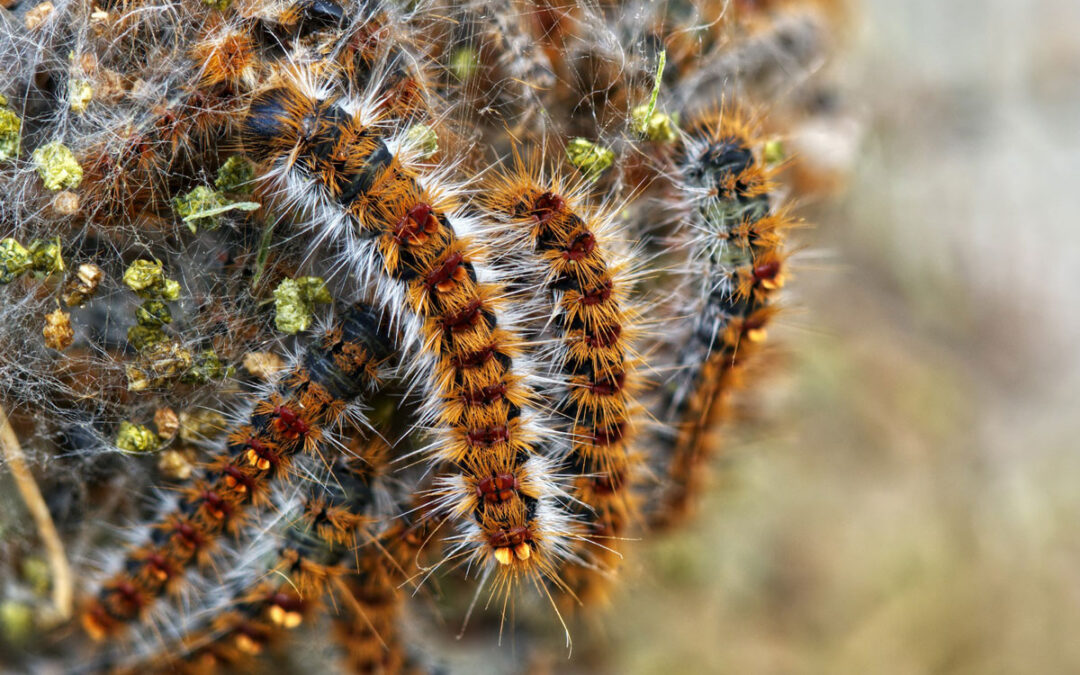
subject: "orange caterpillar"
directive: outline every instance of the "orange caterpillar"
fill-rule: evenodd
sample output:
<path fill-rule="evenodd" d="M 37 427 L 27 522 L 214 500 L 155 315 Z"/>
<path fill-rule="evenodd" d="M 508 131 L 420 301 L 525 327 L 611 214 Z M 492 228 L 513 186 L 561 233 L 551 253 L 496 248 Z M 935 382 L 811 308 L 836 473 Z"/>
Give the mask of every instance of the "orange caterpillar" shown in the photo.
<path fill-rule="evenodd" d="M 230 433 L 226 453 L 208 467 L 207 477 L 185 491 L 179 507 L 155 527 L 150 541 L 129 554 L 123 570 L 106 583 L 81 616 L 86 632 L 98 640 L 114 634 L 131 622 L 139 620 L 158 597 L 179 587 L 187 569 L 193 565 L 206 566 L 217 537 L 227 532 L 234 535 L 244 523 L 248 508 L 266 506 L 270 482 L 288 475 L 295 454 L 316 449 L 325 429 L 335 428 L 346 411 L 347 403 L 378 382 L 378 367 L 388 356 L 388 347 L 377 315 L 364 306 L 355 306 L 316 344 L 310 346 L 301 361 L 274 391 L 256 405 L 248 423 Z"/>
<path fill-rule="evenodd" d="M 738 367 L 754 353 L 765 337 L 766 326 L 777 310 L 772 300 L 783 284 L 786 255 L 782 248 L 786 232 L 795 223 L 773 205 L 774 169 L 766 165 L 759 154 L 762 143 L 742 112 L 727 110 L 709 115 L 690 129 L 681 152 L 677 184 L 690 216 L 684 232 L 692 256 L 686 273 L 702 286 L 694 312 L 697 316 L 692 337 L 681 349 L 677 373 L 669 384 L 662 418 L 675 426 L 676 438 L 662 459 L 665 488 L 651 517 L 656 526 L 667 526 L 684 519 L 699 488 L 710 446 L 709 435 L 721 416 L 738 376 Z"/>
<path fill-rule="evenodd" d="M 443 183 L 438 172 L 409 164 L 403 139 L 387 136 L 377 113 L 358 102 L 335 99 L 315 83 L 315 73 L 304 71 L 287 74 L 278 85 L 257 95 L 245 119 L 245 149 L 267 166 L 266 177 L 275 183 L 277 202 L 292 211 L 299 227 L 314 232 L 315 242 L 332 241 L 347 268 L 382 298 L 406 331 L 407 343 L 419 345 L 420 352 L 413 367 L 428 378 L 426 417 L 438 433 L 433 452 L 435 459 L 453 466 L 457 474 L 440 480 L 438 501 L 441 511 L 459 518 L 470 517 L 449 557 L 465 556 L 497 575 L 495 585 L 506 591 L 523 575 L 538 585 L 542 577 L 554 577 L 569 525 L 554 499 L 559 493 L 548 477 L 548 465 L 535 452 L 528 408 L 532 394 L 512 365 L 520 349 L 516 334 L 499 323 L 501 286 L 479 279 L 472 247 L 457 235 L 454 223 L 475 229 L 476 223 L 460 209 L 455 187 Z"/>
<path fill-rule="evenodd" d="M 631 493 L 639 458 L 632 450 L 636 401 L 636 363 L 631 345 L 636 314 L 627 304 L 631 287 L 613 246 L 618 234 L 606 231 L 610 222 L 581 208 L 580 199 L 559 178 L 545 179 L 538 171 L 519 166 L 516 172 L 495 179 L 485 192 L 484 204 L 496 220 L 509 248 L 531 254 L 522 283 L 540 288 L 535 306 L 542 308 L 540 320 L 553 325 L 552 372 L 559 385 L 552 394 L 557 427 L 567 440 L 557 453 L 563 464 L 575 477 L 571 496 L 582 505 L 581 516 L 588 526 L 587 537 L 594 546 L 581 563 L 567 567 L 566 580 L 580 600 L 587 602 L 604 595 L 603 575 L 617 563 L 616 542 L 626 531 L 637 510 Z"/>

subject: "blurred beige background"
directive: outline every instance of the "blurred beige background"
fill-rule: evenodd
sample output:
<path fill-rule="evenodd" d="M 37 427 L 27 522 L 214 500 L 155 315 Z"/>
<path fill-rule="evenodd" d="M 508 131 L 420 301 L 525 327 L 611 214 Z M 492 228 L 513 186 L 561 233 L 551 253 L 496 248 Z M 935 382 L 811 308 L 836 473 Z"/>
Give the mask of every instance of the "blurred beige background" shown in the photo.
<path fill-rule="evenodd" d="M 848 192 L 839 205 L 812 211 L 817 227 L 808 233 L 783 328 L 773 332 L 787 347 L 785 363 L 756 396 L 754 420 L 733 441 L 702 517 L 689 531 L 627 557 L 637 577 L 606 623 L 618 673 L 1080 673 L 1080 349 L 1080 3 L 1073 0 L 867 0 L 845 73 L 851 98 L 865 122 L 865 139 Z"/>

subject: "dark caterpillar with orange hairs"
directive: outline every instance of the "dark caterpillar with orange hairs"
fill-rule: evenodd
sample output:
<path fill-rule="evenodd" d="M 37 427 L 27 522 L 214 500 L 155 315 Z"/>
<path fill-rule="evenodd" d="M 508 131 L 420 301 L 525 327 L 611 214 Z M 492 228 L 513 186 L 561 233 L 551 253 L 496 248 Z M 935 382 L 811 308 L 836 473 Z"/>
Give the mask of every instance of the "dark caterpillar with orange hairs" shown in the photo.
<path fill-rule="evenodd" d="M 507 592 L 522 576 L 539 585 L 540 578 L 556 579 L 557 561 L 564 556 L 571 525 L 556 500 L 561 493 L 551 479 L 549 464 L 535 453 L 530 405 L 533 395 L 512 361 L 520 351 L 519 338 L 505 323 L 500 285 L 481 279 L 473 246 L 457 234 L 456 228 L 477 229 L 477 217 L 461 209 L 461 190 L 442 176 L 447 170 L 416 164 L 409 145 L 401 136 L 390 136 L 379 112 L 363 102 L 337 99 L 318 85 L 316 72 L 295 69 L 253 101 L 246 120 L 245 149 L 264 163 L 278 204 L 292 214 L 299 228 L 313 233 L 314 244 L 330 241 L 343 264 L 365 287 L 373 287 L 405 332 L 405 344 L 417 350 L 408 375 L 428 381 L 422 420 L 437 432 L 429 454 L 454 469 L 437 482 L 436 512 L 468 520 L 448 553 L 449 559 L 463 557 L 483 567 L 485 576 L 495 573 L 495 586 Z"/>
<path fill-rule="evenodd" d="M 726 108 L 699 121 L 684 138 L 676 184 L 688 218 L 682 233 L 691 256 L 686 273 L 700 285 L 694 310 L 694 326 L 691 338 L 681 349 L 676 373 L 668 383 L 661 419 L 672 426 L 675 436 L 673 443 L 665 443 L 659 457 L 665 482 L 651 518 L 656 527 L 669 526 L 685 518 L 699 489 L 711 445 L 709 438 L 737 382 L 738 367 L 754 354 L 765 338 L 767 325 L 778 310 L 772 301 L 783 283 L 786 255 L 783 250 L 786 231 L 795 225 L 791 218 L 774 206 L 774 170 L 760 157 L 762 142 L 743 112 Z"/>
<path fill-rule="evenodd" d="M 614 228 L 612 218 L 586 208 L 581 194 L 558 177 L 546 178 L 541 170 L 519 164 L 514 171 L 493 180 L 485 192 L 484 205 L 499 224 L 495 237 L 509 253 L 524 258 L 518 282 L 535 290 L 528 303 L 536 308 L 538 322 L 549 327 L 540 331 L 540 339 L 551 341 L 542 354 L 555 384 L 546 391 L 554 412 L 553 425 L 562 437 L 552 448 L 566 472 L 574 476 L 571 494 L 579 505 L 579 515 L 587 525 L 587 548 L 579 545 L 578 561 L 567 565 L 564 577 L 576 597 L 587 604 L 603 596 L 605 583 L 619 558 L 617 539 L 624 536 L 637 510 L 632 490 L 642 457 L 633 450 L 637 380 L 636 355 L 633 348 L 637 315 L 630 298 L 632 287 L 627 263 L 616 243 L 624 236 Z"/>

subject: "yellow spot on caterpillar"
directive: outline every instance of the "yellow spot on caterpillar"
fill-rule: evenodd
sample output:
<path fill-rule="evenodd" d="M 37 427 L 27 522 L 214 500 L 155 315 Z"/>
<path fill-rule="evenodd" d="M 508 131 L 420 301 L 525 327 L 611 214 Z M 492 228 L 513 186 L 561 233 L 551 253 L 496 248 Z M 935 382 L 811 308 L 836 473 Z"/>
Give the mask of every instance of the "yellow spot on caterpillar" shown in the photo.
<path fill-rule="evenodd" d="M 514 547 L 514 553 L 519 560 L 524 561 L 529 559 L 531 555 L 531 548 L 529 544 L 524 542 Z"/>
<path fill-rule="evenodd" d="M 494 556 L 499 563 L 503 565 L 510 565 L 513 559 L 513 554 L 510 548 L 497 548 L 494 552 Z"/>
<path fill-rule="evenodd" d="M 300 613 L 293 611 L 288 611 L 278 605 L 272 605 L 269 609 L 269 617 L 274 624 L 289 629 L 297 628 L 302 622 L 303 618 Z"/>

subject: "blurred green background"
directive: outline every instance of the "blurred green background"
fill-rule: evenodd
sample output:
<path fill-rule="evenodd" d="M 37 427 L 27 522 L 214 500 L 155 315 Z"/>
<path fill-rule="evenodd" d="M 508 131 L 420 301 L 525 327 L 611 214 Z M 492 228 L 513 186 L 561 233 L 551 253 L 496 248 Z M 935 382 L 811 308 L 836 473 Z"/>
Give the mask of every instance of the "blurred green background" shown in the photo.
<path fill-rule="evenodd" d="M 1080 4 L 1073 0 L 866 0 L 842 68 L 847 92 L 864 126 L 862 144 L 845 196 L 809 211 L 816 227 L 800 234 L 803 245 L 782 326 L 770 333 L 784 346 L 784 361 L 752 396 L 753 417 L 732 439 L 700 519 L 680 535 L 638 547 L 627 556 L 630 581 L 605 622 L 614 673 L 1080 673 L 1080 386 L 1080 217 Z"/>

